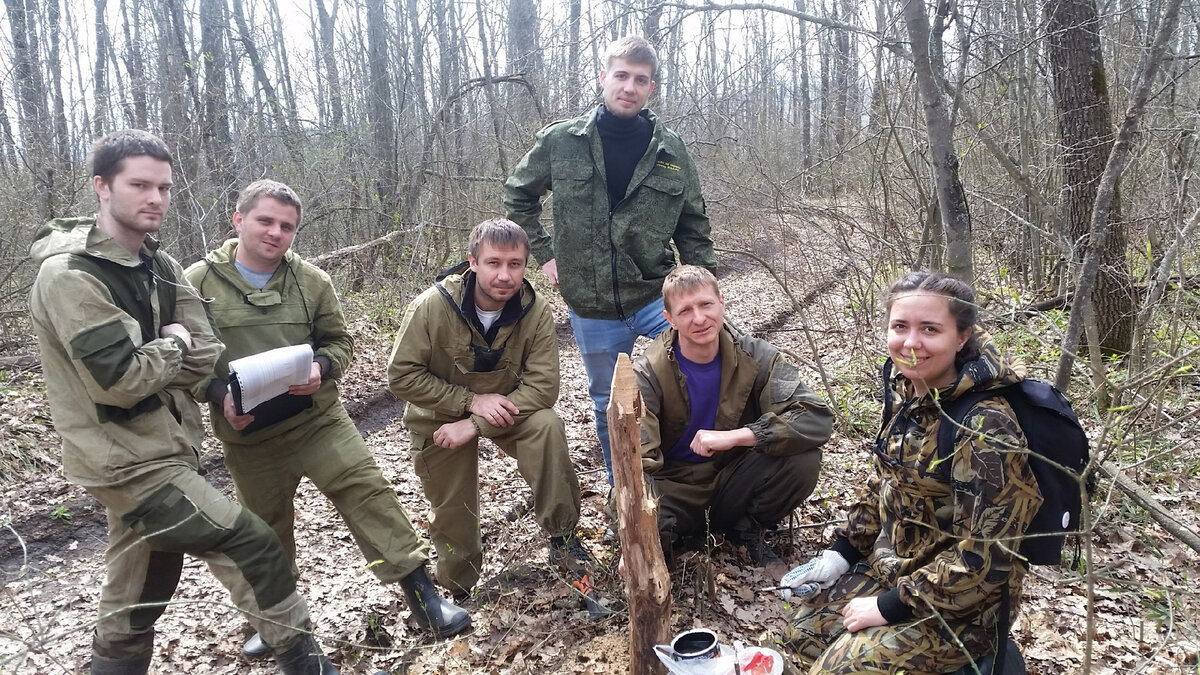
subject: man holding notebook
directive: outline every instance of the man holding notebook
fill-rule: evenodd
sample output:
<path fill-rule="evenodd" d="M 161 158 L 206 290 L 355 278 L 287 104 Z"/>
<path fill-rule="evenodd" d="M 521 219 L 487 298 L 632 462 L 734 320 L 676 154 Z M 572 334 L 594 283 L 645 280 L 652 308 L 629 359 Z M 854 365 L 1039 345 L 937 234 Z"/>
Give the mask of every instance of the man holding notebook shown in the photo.
<path fill-rule="evenodd" d="M 341 403 L 336 382 L 351 363 L 353 344 L 330 276 L 289 249 L 300 222 L 301 202 L 292 188 L 272 180 L 258 180 L 240 192 L 233 220 L 237 235 L 186 270 L 187 278 L 209 302 L 211 317 L 226 347 L 212 378 L 193 389 L 198 399 L 209 401 L 214 432 L 223 445 L 226 464 L 234 481 L 239 501 L 274 528 L 295 566 L 294 497 L 300 480 L 306 477 L 334 503 L 374 574 L 384 583 L 401 583 L 416 622 L 440 637 L 455 635 L 470 627 L 470 617 L 464 610 L 441 598 L 427 573 L 427 545 L 414 530 L 391 485 L 387 482 Z M 307 381 L 249 410 L 241 408 L 229 386 L 229 361 L 283 347 L 309 344 L 313 354 Z M 252 658 L 266 654 L 257 634 L 246 643 L 245 654 Z"/>

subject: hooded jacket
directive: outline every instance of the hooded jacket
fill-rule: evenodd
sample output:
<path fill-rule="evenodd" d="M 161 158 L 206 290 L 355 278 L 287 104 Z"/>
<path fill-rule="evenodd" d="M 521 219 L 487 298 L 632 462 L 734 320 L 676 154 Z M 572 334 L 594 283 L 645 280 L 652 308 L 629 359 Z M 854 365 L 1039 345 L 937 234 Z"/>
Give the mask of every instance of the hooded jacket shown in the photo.
<path fill-rule="evenodd" d="M 991 390 L 1023 380 L 1024 366 L 1003 356 L 989 337 L 980 333 L 981 355 L 964 365 L 954 383 L 917 397 L 913 383 L 899 373 L 892 381 L 897 409 L 890 420 L 884 421 L 874 455 L 874 474 L 848 514 L 846 524 L 836 530 L 834 548 L 852 563 L 864 557 L 889 590 L 879 598 L 879 609 L 889 624 L 940 613 L 955 618 L 996 611 L 1000 604 L 1002 585 L 1008 584 L 1012 609 L 1020 603 L 1021 582 L 1029 567 L 1017 554 L 1023 534 L 1042 502 L 1038 485 L 1026 460 L 1026 440 L 1008 403 L 1001 397 L 985 399 L 968 413 L 959 432 L 948 481 L 937 460 L 937 434 L 942 420 L 938 401 L 951 401 L 971 390 Z"/>
<path fill-rule="evenodd" d="M 395 340 L 388 371 L 391 392 L 408 403 L 404 421 L 412 431 L 429 436 L 442 424 L 470 417 L 484 438 L 504 433 L 506 428 L 492 426 L 486 419 L 467 411 L 473 394 L 497 393 L 504 395 L 521 411 L 514 416 L 518 423 L 536 411 L 553 407 L 559 393 L 559 355 L 552 311 L 547 301 L 536 294 L 527 279 L 523 281 L 521 291 L 510 299 L 486 337 L 475 313 L 473 299 L 474 273 L 464 271 L 465 263 L 443 276 L 407 306 Z"/>
<path fill-rule="evenodd" d="M 719 357 L 722 361 L 719 402 L 714 428 L 721 431 L 747 427 L 755 434 L 754 448 L 738 448 L 717 454 L 713 460 L 723 464 L 733 462 L 744 453 L 751 450 L 779 456 L 796 454 L 818 448 L 828 440 L 832 430 L 833 416 L 824 401 L 803 384 L 797 368 L 781 355 L 777 348 L 762 340 L 746 336 L 735 336 L 727 325 L 722 328 L 719 339 Z M 634 370 L 645 405 L 645 413 L 641 421 L 641 448 L 643 472 L 653 474 L 663 466 L 665 450 L 674 446 L 689 426 L 690 412 L 686 381 L 675 358 L 676 329 L 669 328 L 658 336 L 634 363 Z"/>
<path fill-rule="evenodd" d="M 654 126 L 647 150 L 635 167 L 624 201 L 610 205 L 601 140 L 596 125 L 597 108 L 579 117 L 550 124 L 537 134 L 533 148 L 524 156 L 505 183 L 503 200 L 510 218 L 529 233 L 532 253 L 542 265 L 553 258 L 558 263 L 560 290 L 570 309 L 585 318 L 614 319 L 629 317 L 660 296 L 663 280 L 675 265 L 674 240 L 681 262 L 716 269 L 716 260 L 698 174 L 681 138 L 647 109 L 641 112 Z M 549 191 L 554 191 L 554 232 L 552 237 L 540 222 L 541 198 Z"/>
<path fill-rule="evenodd" d="M 187 389 L 209 376 L 223 346 L 211 331 L 200 297 L 183 279 L 183 269 L 148 236 L 136 256 L 95 225 L 95 218 L 54 219 L 38 230 L 29 255 L 41 266 L 30 293 L 30 310 L 41 353 L 47 393 L 55 428 L 62 439 L 64 474 L 74 482 L 86 487 L 115 485 L 151 469 L 161 461 L 181 462 L 197 469 L 203 430 L 200 414 Z M 191 347 L 177 337 L 159 338 L 161 326 L 179 322 L 191 333 Z"/>
<path fill-rule="evenodd" d="M 208 308 L 227 348 L 212 376 L 192 389 L 198 400 L 209 400 L 214 434 L 222 441 L 240 444 L 251 444 L 276 436 L 318 418 L 334 405 L 341 405 L 336 380 L 341 377 L 352 361 L 354 342 L 346 327 L 340 303 L 329 275 L 289 249 L 262 292 L 244 278 L 234 265 L 239 240 L 231 239 L 186 270 L 188 279 L 204 297 L 213 298 Z M 247 433 L 235 431 L 223 415 L 224 387 L 209 387 L 214 377 L 225 383 L 229 381 L 228 361 L 276 348 L 301 344 L 311 345 L 315 360 L 327 361 L 328 367 L 323 366 L 323 382 L 313 397 L 312 407 L 267 427 Z"/>

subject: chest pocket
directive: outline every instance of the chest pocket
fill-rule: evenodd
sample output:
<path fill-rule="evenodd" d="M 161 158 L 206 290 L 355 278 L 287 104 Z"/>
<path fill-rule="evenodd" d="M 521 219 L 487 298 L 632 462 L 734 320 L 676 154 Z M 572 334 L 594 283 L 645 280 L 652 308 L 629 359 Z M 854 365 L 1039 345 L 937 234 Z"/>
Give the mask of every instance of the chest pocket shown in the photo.
<path fill-rule="evenodd" d="M 474 370 L 476 360 L 473 354 L 456 357 L 454 361 L 461 383 L 476 393 L 481 394 L 496 393 L 506 395 L 512 392 L 516 387 L 518 380 L 518 374 L 511 361 L 506 355 L 501 357 L 491 371 L 480 371 Z"/>

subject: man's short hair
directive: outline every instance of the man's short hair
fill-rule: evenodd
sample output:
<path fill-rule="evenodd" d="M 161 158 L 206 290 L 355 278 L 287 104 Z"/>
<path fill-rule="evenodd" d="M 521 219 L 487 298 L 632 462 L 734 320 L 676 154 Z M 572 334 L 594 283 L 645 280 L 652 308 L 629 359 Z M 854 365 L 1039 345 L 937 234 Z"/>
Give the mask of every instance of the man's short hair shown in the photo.
<path fill-rule="evenodd" d="M 611 43 L 607 48 L 603 56 L 604 70 L 609 70 L 613 59 L 620 58 L 630 62 L 651 65 L 651 79 L 656 77 L 659 61 L 655 48 L 644 37 L 631 35 L 623 37 Z"/>
<path fill-rule="evenodd" d="M 719 297 L 720 293 L 717 281 L 713 273 L 705 268 L 692 265 L 681 265 L 676 267 L 669 273 L 664 281 L 662 292 L 665 310 L 670 312 L 671 298 L 707 286 Z"/>
<path fill-rule="evenodd" d="M 238 194 L 235 210 L 245 216 L 257 203 L 262 197 L 268 197 L 295 208 L 297 213 L 297 225 L 299 225 L 302 208 L 301 200 L 295 191 L 287 185 L 277 181 L 268 179 L 260 179 L 248 185 Z"/>
<path fill-rule="evenodd" d="M 474 227 L 470 234 L 468 248 L 470 255 L 477 258 L 480 244 L 485 243 L 498 248 L 510 248 L 518 246 L 523 246 L 527 258 L 530 251 L 530 243 L 527 233 L 513 221 L 503 218 L 495 218 L 480 223 Z"/>
<path fill-rule="evenodd" d="M 125 129 L 110 133 L 94 141 L 88 161 L 92 171 L 92 176 L 100 176 L 106 184 L 111 184 L 113 177 L 122 170 L 124 158 L 136 156 L 147 156 L 173 164 L 173 158 L 165 142 L 160 138 L 143 130 L 133 129 Z"/>

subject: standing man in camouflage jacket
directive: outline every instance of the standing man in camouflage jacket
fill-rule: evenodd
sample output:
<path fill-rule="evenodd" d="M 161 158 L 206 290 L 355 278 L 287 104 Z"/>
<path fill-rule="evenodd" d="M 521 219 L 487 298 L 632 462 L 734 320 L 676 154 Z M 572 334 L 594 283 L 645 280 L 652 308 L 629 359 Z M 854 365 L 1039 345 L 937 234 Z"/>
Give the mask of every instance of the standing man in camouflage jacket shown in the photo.
<path fill-rule="evenodd" d="M 663 287 L 664 315 L 671 328 L 660 334 L 634 362 L 634 370 L 646 407 L 641 422 L 642 467 L 651 492 L 658 501 L 658 525 L 666 552 L 682 537 L 720 530 L 736 544 L 744 544 L 751 559 L 760 566 L 781 561 L 764 537 L 764 531 L 780 522 L 813 491 L 820 471 L 821 447 L 831 435 L 833 416 L 827 405 L 800 380 L 798 369 L 767 341 L 736 334 L 724 323 L 724 302 L 712 272 L 693 266 L 678 266 L 667 276 Z"/>
<path fill-rule="evenodd" d="M 681 139 L 644 106 L 654 87 L 658 61 L 655 50 L 644 38 L 628 36 L 609 45 L 600 77 L 604 103 L 579 117 L 549 125 L 538 133 L 533 148 L 524 156 L 505 184 L 503 198 L 510 219 L 521 225 L 530 236 L 533 253 L 550 281 L 561 289 L 588 376 L 597 429 L 610 484 L 612 475 L 606 412 L 617 354 L 630 352 L 638 336 L 654 337 L 668 326 L 662 315 L 661 283 L 676 263 L 672 240 L 683 263 L 715 269 L 716 260 L 698 174 Z M 542 196 L 554 191 L 554 230 L 551 236 L 540 222 Z"/>
<path fill-rule="evenodd" d="M 47 393 L 56 430 L 62 438 L 64 473 L 105 505 L 108 519 L 107 577 L 100 594 L 99 616 L 92 641 L 92 675 L 144 675 L 153 656 L 154 624 L 168 604 L 179 581 L 185 553 L 200 558 L 230 593 L 235 604 L 263 635 L 284 674 L 337 673 L 309 634 L 309 614 L 278 538 L 259 517 L 225 497 L 201 477 L 198 452 L 203 433 L 199 411 L 187 389 L 209 376 L 223 348 L 209 326 L 200 297 L 183 279 L 183 269 L 149 236 L 160 230 L 169 202 L 172 183 L 171 154 L 162 140 L 144 131 L 124 130 L 99 139 L 92 150 L 93 186 L 101 204 L 97 217 L 53 220 L 38 232 L 30 254 L 41 266 L 29 298 L 33 323 L 43 361 Z"/>
<path fill-rule="evenodd" d="M 306 476 L 334 505 L 375 576 L 384 584 L 400 584 L 416 622 L 439 637 L 453 636 L 471 627 L 468 613 L 440 597 L 427 573 L 427 548 L 342 404 L 337 383 L 352 362 L 354 344 L 330 276 L 291 250 L 300 221 L 302 204 L 296 192 L 281 182 L 263 179 L 250 184 L 239 195 L 233 222 L 238 235 L 187 269 L 188 279 L 209 302 L 209 311 L 227 347 L 213 374 L 193 390 L 209 403 L 215 435 L 221 440 L 227 464 L 240 501 L 274 528 L 295 566 L 294 501 L 299 482 Z M 229 361 L 277 348 L 308 343 L 314 353 L 309 380 L 242 416 L 236 412 L 229 386 Z M 244 652 L 248 659 L 266 655 L 261 633 L 247 641 Z M 284 412 L 271 414 L 273 404 Z"/>

